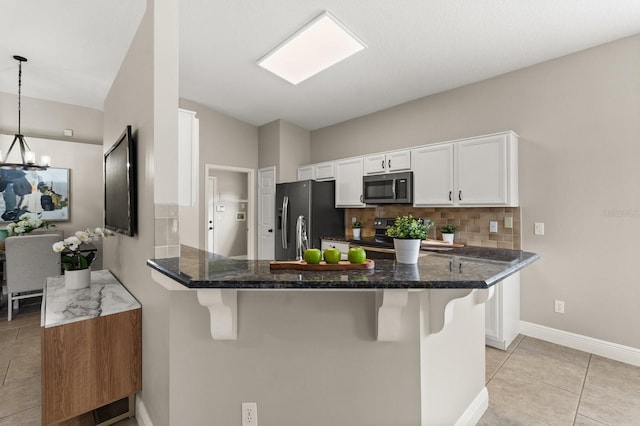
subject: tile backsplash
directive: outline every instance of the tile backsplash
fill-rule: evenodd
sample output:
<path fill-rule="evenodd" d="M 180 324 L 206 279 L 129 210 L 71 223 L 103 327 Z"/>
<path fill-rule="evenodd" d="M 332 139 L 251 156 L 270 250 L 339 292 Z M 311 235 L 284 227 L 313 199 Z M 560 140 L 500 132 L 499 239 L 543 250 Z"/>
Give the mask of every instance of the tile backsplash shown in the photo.
<path fill-rule="evenodd" d="M 345 210 L 345 220 L 347 235 L 351 236 L 352 231 L 350 225 L 353 217 L 362 223 L 362 237 L 372 237 L 375 233 L 373 222 L 375 217 L 396 217 L 409 214 L 420 218 L 429 219 L 435 222 L 435 226 L 430 229 L 429 238 L 442 239 L 440 227 L 447 224 L 454 224 L 457 229 L 454 238 L 454 242 L 472 246 L 492 247 L 521 250 L 521 212 L 519 207 L 448 208 L 425 208 L 402 205 L 385 205 L 372 208 L 351 208 Z M 489 221 L 498 221 L 498 233 L 489 233 Z M 504 217 L 511 217 L 513 221 L 513 228 L 504 228 Z"/>

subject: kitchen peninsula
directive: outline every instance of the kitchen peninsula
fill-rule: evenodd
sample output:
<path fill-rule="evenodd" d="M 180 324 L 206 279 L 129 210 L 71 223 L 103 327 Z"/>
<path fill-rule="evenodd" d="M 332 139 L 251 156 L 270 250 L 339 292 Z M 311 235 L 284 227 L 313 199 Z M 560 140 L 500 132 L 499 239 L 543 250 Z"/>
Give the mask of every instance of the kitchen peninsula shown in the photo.
<path fill-rule="evenodd" d="M 324 272 L 270 271 L 268 261 L 229 259 L 182 245 L 180 258 L 148 260 L 154 280 L 176 295 L 196 292 L 199 305 L 209 308 L 210 343 L 204 345 L 201 333 L 197 339 L 198 347 L 210 354 L 241 353 L 244 362 L 258 362 L 272 388 L 278 391 L 256 396 L 263 417 L 289 399 L 304 398 L 306 404 L 327 408 L 314 412 L 315 424 L 354 424 L 351 409 L 376 413 L 380 424 L 414 425 L 449 424 L 474 424 L 486 410 L 488 399 L 484 374 L 484 304 L 492 295 L 494 285 L 538 259 L 537 254 L 518 251 L 471 247 L 423 256 L 417 265 L 399 265 L 389 260 L 377 260 L 374 270 Z M 350 401 L 337 401 L 331 397 L 331 388 L 348 386 L 353 397 Z M 213 366 L 205 381 L 213 383 L 224 372 Z M 269 355 L 248 361 L 247 346 Z M 205 399 L 196 398 L 189 408 L 200 411 Z M 195 310 L 198 305 L 185 299 L 180 308 Z M 195 325 L 182 320 L 183 328 Z M 184 320 L 190 315 L 176 312 Z M 195 376 L 184 381 L 203 380 Z M 251 310 L 261 310 L 259 318 Z M 247 388 L 238 392 L 253 394 Z M 385 411 L 382 406 L 398 408 Z"/>

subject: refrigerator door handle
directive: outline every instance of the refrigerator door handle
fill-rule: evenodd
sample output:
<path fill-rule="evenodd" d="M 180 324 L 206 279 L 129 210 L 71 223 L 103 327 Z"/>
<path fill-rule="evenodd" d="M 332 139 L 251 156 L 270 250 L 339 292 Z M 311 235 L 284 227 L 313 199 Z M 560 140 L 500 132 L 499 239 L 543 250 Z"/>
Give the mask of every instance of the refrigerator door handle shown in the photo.
<path fill-rule="evenodd" d="M 288 196 L 284 196 L 283 200 L 282 211 L 282 247 L 287 250 L 288 244 L 287 245 L 288 237 L 287 233 L 288 231 L 288 206 L 289 200 Z"/>

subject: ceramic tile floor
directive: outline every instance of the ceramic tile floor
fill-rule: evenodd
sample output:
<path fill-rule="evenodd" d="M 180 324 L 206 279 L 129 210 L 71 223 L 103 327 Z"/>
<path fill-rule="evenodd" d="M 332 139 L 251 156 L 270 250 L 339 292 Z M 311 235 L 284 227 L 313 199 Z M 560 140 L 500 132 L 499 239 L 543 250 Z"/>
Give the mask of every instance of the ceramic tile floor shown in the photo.
<path fill-rule="evenodd" d="M 485 426 L 518 425 L 529 426 L 565 425 L 588 426 L 640 426 L 640 368 L 520 335 L 506 352 L 486 347 L 486 379 L 490 397 L 489 408 L 478 424 Z M 0 426 L 40 426 L 40 304 L 35 303 L 21 308 L 10 323 L 6 321 L 6 306 L 0 307 Z M 63 426 L 78 426 L 93 425 L 91 418 L 77 418 Z M 137 426 L 135 418 L 116 423 L 120 426 Z"/>
<path fill-rule="evenodd" d="M 613 426 L 640 426 L 640 368 L 576 350 L 528 337 L 519 336 L 506 352 L 486 347 L 486 378 L 489 395 L 489 408 L 478 424 L 483 426 L 510 425 L 536 426 L 540 425 Z"/>

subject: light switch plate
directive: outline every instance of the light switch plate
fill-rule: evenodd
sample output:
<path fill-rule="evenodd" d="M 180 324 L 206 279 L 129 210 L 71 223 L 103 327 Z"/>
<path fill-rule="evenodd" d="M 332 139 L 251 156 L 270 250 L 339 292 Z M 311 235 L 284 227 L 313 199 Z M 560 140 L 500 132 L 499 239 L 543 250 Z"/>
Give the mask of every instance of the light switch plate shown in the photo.
<path fill-rule="evenodd" d="M 504 220 L 504 227 L 505 229 L 509 229 L 513 228 L 513 218 L 511 217 L 505 217 Z"/>
<path fill-rule="evenodd" d="M 489 232 L 492 233 L 497 233 L 498 231 L 498 222 L 496 221 L 490 221 L 489 224 Z"/>
<path fill-rule="evenodd" d="M 537 235 L 544 235 L 544 223 L 535 223 L 534 226 L 534 234 Z"/>

